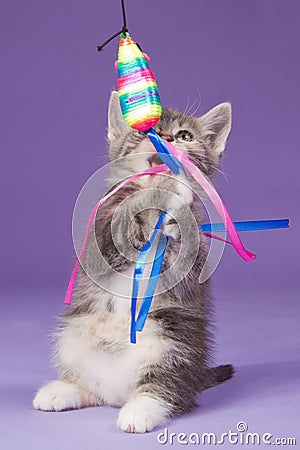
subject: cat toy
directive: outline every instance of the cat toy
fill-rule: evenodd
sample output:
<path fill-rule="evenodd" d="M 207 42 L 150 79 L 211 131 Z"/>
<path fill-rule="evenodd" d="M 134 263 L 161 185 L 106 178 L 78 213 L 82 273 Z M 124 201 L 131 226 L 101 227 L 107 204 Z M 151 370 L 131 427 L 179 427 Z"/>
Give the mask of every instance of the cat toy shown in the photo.
<path fill-rule="evenodd" d="M 250 261 L 256 258 L 255 254 L 245 249 L 237 231 L 245 231 L 261 229 L 288 228 L 288 219 L 268 221 L 233 222 L 222 200 L 214 187 L 197 166 L 179 149 L 159 136 L 153 128 L 159 121 L 162 113 L 162 107 L 155 77 L 149 66 L 149 57 L 143 53 L 140 47 L 131 37 L 127 28 L 124 0 L 121 0 L 123 19 L 123 28 L 98 47 L 98 51 L 102 50 L 110 41 L 119 36 L 120 37 L 117 66 L 118 74 L 118 91 L 122 113 L 127 124 L 132 128 L 146 134 L 161 158 L 163 164 L 148 169 L 126 179 L 98 202 L 90 216 L 83 245 L 73 270 L 68 287 L 65 302 L 67 304 L 71 304 L 73 290 L 77 272 L 88 238 L 90 228 L 98 210 L 106 200 L 125 185 L 145 175 L 155 175 L 159 173 L 171 172 L 176 175 L 188 172 L 196 181 L 206 193 L 212 202 L 221 218 L 222 223 L 201 225 L 200 230 L 208 237 L 221 240 L 232 245 L 238 254 L 246 261 Z M 145 266 L 149 253 L 167 212 L 165 210 L 161 215 L 148 242 L 144 246 L 140 252 L 134 271 L 132 292 L 130 341 L 136 344 L 136 331 L 142 331 L 148 314 L 158 281 L 162 266 L 167 239 L 163 234 L 159 236 L 148 284 L 142 302 L 138 316 L 136 317 L 137 300 Z M 213 234 L 219 231 L 227 231 L 230 240 L 223 239 Z"/>
<path fill-rule="evenodd" d="M 124 0 L 121 0 L 123 19 L 123 26 L 121 31 L 115 34 L 101 45 L 97 47 L 100 52 L 109 42 L 120 34 L 120 41 L 119 45 L 117 66 L 118 74 L 118 91 L 121 109 L 125 120 L 130 127 L 136 130 L 144 132 L 151 141 L 159 154 L 162 161 L 170 168 L 172 172 L 178 175 L 180 169 L 184 172 L 182 164 L 175 158 L 163 139 L 159 136 L 153 128 L 160 119 L 162 111 L 162 107 L 155 77 L 149 66 L 149 57 L 142 52 L 141 48 L 133 39 L 130 35 L 127 28 Z"/>

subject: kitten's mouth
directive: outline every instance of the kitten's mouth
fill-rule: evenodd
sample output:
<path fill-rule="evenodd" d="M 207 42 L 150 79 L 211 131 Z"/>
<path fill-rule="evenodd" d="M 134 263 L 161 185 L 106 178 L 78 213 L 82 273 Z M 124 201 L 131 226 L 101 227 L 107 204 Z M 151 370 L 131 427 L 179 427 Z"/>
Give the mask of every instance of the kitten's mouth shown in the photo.
<path fill-rule="evenodd" d="M 150 167 L 158 166 L 159 165 L 163 164 L 163 162 L 160 157 L 158 153 L 156 153 L 154 154 L 148 158 L 148 160 Z"/>

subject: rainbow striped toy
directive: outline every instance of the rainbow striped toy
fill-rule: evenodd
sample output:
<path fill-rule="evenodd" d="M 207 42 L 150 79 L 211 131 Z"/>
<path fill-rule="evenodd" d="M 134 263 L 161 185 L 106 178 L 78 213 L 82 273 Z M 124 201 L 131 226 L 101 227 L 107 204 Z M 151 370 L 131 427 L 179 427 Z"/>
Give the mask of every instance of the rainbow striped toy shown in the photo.
<path fill-rule="evenodd" d="M 121 32 L 118 56 L 118 90 L 121 108 L 124 118 L 128 125 L 134 129 L 145 132 L 159 154 L 161 159 L 170 169 L 173 173 L 178 174 L 180 168 L 185 174 L 185 169 L 179 160 L 174 157 L 172 153 L 162 138 L 156 132 L 153 128 L 160 119 L 162 111 L 162 107 L 155 78 L 153 73 L 150 68 L 146 57 L 138 45 L 127 32 Z"/>
<path fill-rule="evenodd" d="M 156 125 L 160 118 L 162 109 L 156 81 L 145 56 L 134 40 L 130 36 L 127 32 L 120 40 L 118 56 L 118 90 L 122 112 L 125 120 L 131 128 L 141 131 L 146 131 Z"/>

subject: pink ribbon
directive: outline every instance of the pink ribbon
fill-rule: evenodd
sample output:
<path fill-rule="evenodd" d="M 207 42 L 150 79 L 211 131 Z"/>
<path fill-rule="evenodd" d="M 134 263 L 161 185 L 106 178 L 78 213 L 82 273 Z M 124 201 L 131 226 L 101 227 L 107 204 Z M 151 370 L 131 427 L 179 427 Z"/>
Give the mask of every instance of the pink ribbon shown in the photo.
<path fill-rule="evenodd" d="M 229 213 L 219 195 L 213 186 L 199 169 L 190 159 L 187 155 L 169 142 L 165 141 L 172 154 L 181 161 L 184 166 L 197 182 L 204 190 L 214 205 L 222 220 L 230 238 L 232 244 L 238 254 L 246 261 L 254 260 L 257 256 L 255 254 L 245 249 L 243 245 L 233 222 L 229 214 Z M 216 237 L 212 235 L 209 237 Z"/>

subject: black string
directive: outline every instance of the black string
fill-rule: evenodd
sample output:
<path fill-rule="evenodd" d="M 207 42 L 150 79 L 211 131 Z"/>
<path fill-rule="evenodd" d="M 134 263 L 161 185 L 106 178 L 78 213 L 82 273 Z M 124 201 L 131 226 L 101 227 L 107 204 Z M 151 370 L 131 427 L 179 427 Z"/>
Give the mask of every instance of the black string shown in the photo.
<path fill-rule="evenodd" d="M 123 0 L 121 0 L 122 13 L 123 21 L 123 26 L 121 30 L 116 33 L 99 46 L 97 46 L 97 50 L 100 51 L 110 42 L 119 35 L 122 34 L 125 38 L 127 31 L 128 33 L 127 25 L 125 7 L 125 1 Z"/>
<path fill-rule="evenodd" d="M 125 10 L 125 4 L 124 0 L 121 0 L 122 11 L 123 21 L 123 30 L 129 31 L 127 29 L 126 13 Z"/>
<path fill-rule="evenodd" d="M 108 39 L 102 44 L 99 46 L 97 46 L 97 50 L 100 51 L 110 42 L 119 35 L 123 32 L 123 27 L 122 30 L 119 31 L 112 36 Z"/>

